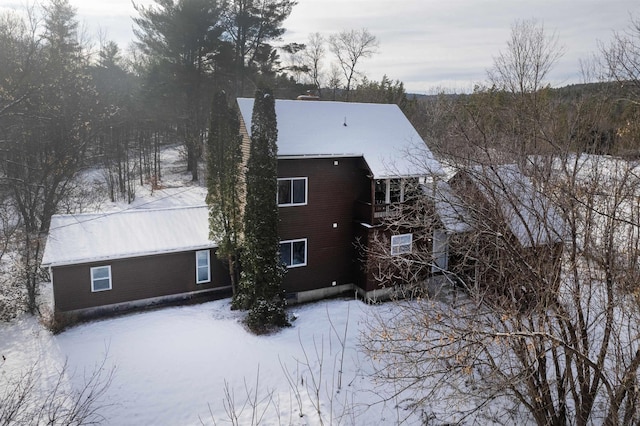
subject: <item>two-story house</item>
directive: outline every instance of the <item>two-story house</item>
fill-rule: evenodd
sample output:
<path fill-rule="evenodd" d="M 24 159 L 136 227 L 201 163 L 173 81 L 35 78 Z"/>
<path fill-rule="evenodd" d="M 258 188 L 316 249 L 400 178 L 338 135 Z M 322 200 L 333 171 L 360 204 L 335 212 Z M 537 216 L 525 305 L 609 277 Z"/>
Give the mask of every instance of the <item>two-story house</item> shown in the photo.
<path fill-rule="evenodd" d="M 288 269 L 283 283 L 290 300 L 299 302 L 317 299 L 348 291 L 357 291 L 361 297 L 372 299 L 383 297 L 385 292 L 367 271 L 366 259 L 358 253 L 357 244 L 367 244 L 382 218 L 392 213 L 393 205 L 404 201 L 406 189 L 418 183 L 428 186 L 442 175 L 442 168 L 411 124 L 397 105 L 286 100 L 277 100 L 275 105 L 278 131 L 278 181 L 279 229 L 281 256 Z M 239 98 L 238 102 L 247 153 L 250 140 L 253 99 Z M 390 236 L 389 252 L 401 254 L 411 250 L 411 233 Z"/>
<path fill-rule="evenodd" d="M 377 225 L 386 216 L 393 213 L 393 205 L 403 202 L 407 195 L 405 189 L 418 183 L 429 186 L 442 172 L 441 167 L 397 105 L 287 100 L 276 100 L 276 109 L 278 128 L 278 181 L 279 229 L 281 258 L 288 270 L 283 283 L 290 303 L 309 301 L 347 292 L 357 292 L 361 297 L 373 299 L 383 295 L 384 291 L 366 271 L 369 260 L 360 255 L 357 244 L 366 244 L 379 229 Z M 199 296 L 213 297 L 230 294 L 228 274 L 215 255 L 216 242 L 209 239 L 207 207 L 203 205 L 165 209 L 132 210 L 118 213 L 65 215 L 53 216 L 42 265 L 50 268 L 56 311 L 81 315 L 108 312 Z M 253 99 L 238 99 L 245 150 L 248 154 Z M 389 251 L 395 255 L 412 251 L 411 233 L 390 236 Z"/>

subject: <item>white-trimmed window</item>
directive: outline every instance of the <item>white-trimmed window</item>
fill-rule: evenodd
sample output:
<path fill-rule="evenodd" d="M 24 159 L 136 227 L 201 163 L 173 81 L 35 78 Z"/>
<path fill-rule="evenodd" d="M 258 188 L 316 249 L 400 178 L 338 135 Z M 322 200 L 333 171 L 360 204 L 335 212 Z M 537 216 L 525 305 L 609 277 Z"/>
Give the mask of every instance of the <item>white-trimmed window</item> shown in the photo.
<path fill-rule="evenodd" d="M 92 292 L 97 292 L 110 290 L 112 289 L 111 270 L 110 265 L 105 266 L 93 267 L 90 269 L 91 275 L 91 288 Z"/>
<path fill-rule="evenodd" d="M 294 178 L 278 178 L 278 192 L 277 196 L 278 206 L 283 207 L 289 206 L 306 205 L 307 203 L 307 194 L 308 178 L 304 177 L 298 177 Z"/>
<path fill-rule="evenodd" d="M 196 252 L 196 283 L 199 284 L 211 282 L 210 254 L 210 250 L 202 250 Z"/>
<path fill-rule="evenodd" d="M 375 204 L 391 204 L 408 201 L 415 197 L 421 193 L 420 185 L 424 183 L 424 177 L 419 178 L 407 178 L 385 179 L 379 179 L 375 181 Z"/>
<path fill-rule="evenodd" d="M 307 239 L 295 239 L 297 240 L 280 241 L 280 254 L 282 263 L 288 268 L 307 266 Z"/>
<path fill-rule="evenodd" d="M 402 254 L 411 253 L 412 249 L 412 233 L 405 234 L 395 235 L 391 237 L 391 255 L 398 255 Z"/>

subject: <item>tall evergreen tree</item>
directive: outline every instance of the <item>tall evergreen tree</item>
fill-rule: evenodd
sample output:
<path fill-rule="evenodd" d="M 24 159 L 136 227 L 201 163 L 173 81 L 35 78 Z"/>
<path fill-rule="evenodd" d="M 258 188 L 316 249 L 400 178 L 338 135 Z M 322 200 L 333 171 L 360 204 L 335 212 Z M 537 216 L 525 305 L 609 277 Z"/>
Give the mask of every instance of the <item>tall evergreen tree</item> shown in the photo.
<path fill-rule="evenodd" d="M 218 242 L 217 256 L 227 260 L 234 297 L 237 295 L 238 267 L 237 263 L 242 227 L 240 178 L 241 174 L 242 150 L 242 138 L 240 134 L 240 125 L 236 110 L 230 107 L 225 92 L 219 91 L 214 96 L 212 105 L 207 150 L 208 177 L 207 181 L 208 189 L 207 202 L 209 206 L 209 224 L 211 238 Z"/>
<path fill-rule="evenodd" d="M 209 95 L 207 93 L 212 58 L 219 46 L 219 38 L 222 31 L 219 25 L 221 10 L 221 2 L 216 0 L 155 0 L 156 7 L 135 6 L 141 17 L 133 19 L 138 28 L 134 31 L 139 40 L 138 45 L 144 53 L 151 57 L 156 70 L 161 72 L 167 85 L 163 90 L 173 92 L 171 96 L 167 96 L 164 100 L 175 107 L 187 150 L 188 169 L 192 172 L 192 180 L 198 180 L 198 161 L 201 155 Z"/>
<path fill-rule="evenodd" d="M 242 96 L 245 92 L 247 79 L 254 77 L 258 74 L 264 75 L 272 73 L 277 57 L 275 49 L 268 43 L 279 38 L 286 32 L 282 25 L 298 1 L 292 0 L 229 0 L 223 14 L 222 23 L 224 29 L 223 38 L 233 45 L 235 69 L 234 90 L 236 96 Z"/>
<path fill-rule="evenodd" d="M 238 299 L 243 307 L 249 308 L 248 325 L 255 330 L 263 330 L 273 326 L 284 326 L 288 324 L 284 307 L 285 305 L 281 286 L 284 270 L 279 254 L 277 191 L 277 124 L 275 110 L 275 99 L 269 89 L 260 89 L 256 91 L 251 123 L 251 145 L 246 174 L 246 203 L 244 220 L 245 232 L 245 246 L 243 254 L 243 267 L 241 287 L 241 295 Z"/>

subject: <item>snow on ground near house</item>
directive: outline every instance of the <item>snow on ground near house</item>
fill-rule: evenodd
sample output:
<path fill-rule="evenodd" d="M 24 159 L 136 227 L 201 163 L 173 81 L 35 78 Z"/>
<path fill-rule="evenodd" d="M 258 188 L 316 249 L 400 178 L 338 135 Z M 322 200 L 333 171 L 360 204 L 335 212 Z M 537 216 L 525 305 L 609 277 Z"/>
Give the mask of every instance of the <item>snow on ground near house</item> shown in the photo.
<path fill-rule="evenodd" d="M 160 155 L 162 167 L 161 171 L 162 175 L 157 188 L 153 189 L 148 182 L 141 186 L 138 181 L 135 189 L 136 195 L 134 200 L 129 204 L 123 200 L 115 202 L 105 201 L 106 195 L 105 178 L 102 169 L 92 169 L 84 171 L 78 178 L 82 185 L 86 187 L 103 187 L 102 197 L 83 207 L 81 211 L 75 211 L 70 213 L 88 212 L 93 213 L 102 213 L 136 209 L 153 209 L 204 205 L 208 189 L 201 183 L 192 181 L 191 172 L 186 171 L 183 149 L 179 144 L 163 148 Z M 200 169 L 200 180 L 204 182 L 204 171 Z"/>
<path fill-rule="evenodd" d="M 0 324 L 0 353 L 7 359 L 0 367 L 0 375 L 5 377 L 28 367 L 40 357 L 39 366 L 45 377 L 55 375 L 68 360 L 68 381 L 76 388 L 83 386 L 83 378 L 106 358 L 106 369 L 115 366 L 115 377 L 100 405 L 106 405 L 101 411 L 109 425 L 171 425 L 226 424 L 230 420 L 225 408 L 225 383 L 234 400 L 240 424 L 251 424 L 252 412 L 250 405 L 246 405 L 247 391 L 254 396 L 257 388 L 258 412 L 264 416 L 261 424 L 315 425 L 321 422 L 314 407 L 315 389 L 320 389 L 320 411 L 324 424 L 394 424 L 399 414 L 393 404 L 379 403 L 380 397 L 373 392 L 375 385 L 367 374 L 369 367 L 357 344 L 361 329 L 374 310 L 390 312 L 386 306 L 372 306 L 353 300 L 325 301 L 292 308 L 298 317 L 292 326 L 272 335 L 256 336 L 246 331 L 240 321 L 243 313 L 229 310 L 229 299 L 197 305 L 166 308 L 81 324 L 58 335 L 51 335 L 29 316 L 9 324 Z M 345 327 L 344 366 L 340 365 Z M 337 389 L 341 370 L 342 389 Z M 416 417 L 407 424 L 420 423 Z"/>
<path fill-rule="evenodd" d="M 321 423 L 329 425 L 396 424 L 400 418 L 407 424 L 423 424 L 419 416 L 408 415 L 393 402 L 382 402 L 377 390 L 393 392 L 371 378 L 372 367 L 358 346 L 361 333 L 373 314 L 394 315 L 397 308 L 393 304 L 371 306 L 355 300 L 324 301 L 290 308 L 298 317 L 293 326 L 272 335 L 256 336 L 246 331 L 241 322 L 244 313 L 231 311 L 228 299 L 198 305 L 164 308 L 85 323 L 54 336 L 33 317 L 24 315 L 9 323 L 0 323 L 0 398 L 6 385 L 34 366 L 40 373 L 38 386 L 46 393 L 67 363 L 63 387 L 82 388 L 86 379 L 106 358 L 105 371 L 115 368 L 114 378 L 106 394 L 98 402 L 107 425 L 169 425 L 230 424 L 228 399 L 233 397 L 237 424 L 252 424 L 253 411 L 247 397 L 248 392 L 258 401 L 256 412 L 262 425 L 316 425 Z M 136 187 L 136 197 L 133 203 L 105 201 L 103 193 L 86 200 L 79 209 L 84 212 L 112 212 L 135 209 L 152 209 L 204 204 L 207 188 L 191 180 L 191 174 L 185 171 L 184 157 L 179 146 L 162 150 L 163 173 L 159 188 L 152 190 L 148 184 Z M 80 184 L 90 188 L 104 185 L 103 173 L 97 169 L 83 172 Z M 44 285 L 41 294 L 46 311 L 51 311 L 52 290 L 50 285 Z M 340 341 L 346 329 L 344 357 Z"/>

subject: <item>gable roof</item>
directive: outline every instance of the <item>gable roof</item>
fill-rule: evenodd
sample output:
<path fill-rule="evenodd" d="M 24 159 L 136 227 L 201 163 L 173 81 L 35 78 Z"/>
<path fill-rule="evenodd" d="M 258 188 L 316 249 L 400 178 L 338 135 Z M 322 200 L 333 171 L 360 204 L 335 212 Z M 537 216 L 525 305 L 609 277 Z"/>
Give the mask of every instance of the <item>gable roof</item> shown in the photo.
<path fill-rule="evenodd" d="M 396 104 L 348 103 L 344 102 L 318 101 L 276 100 L 275 108 L 278 127 L 278 157 L 364 157 L 375 179 L 402 176 L 442 175 L 442 168 L 420 136 Z M 248 133 L 251 134 L 251 121 L 254 99 L 240 97 L 237 101 Z"/>
<path fill-rule="evenodd" d="M 501 214 L 511 232 L 523 247 L 529 247 L 562 242 L 566 233 L 566 225 L 561 215 L 550 200 L 540 191 L 536 188 L 528 177 L 521 173 L 517 165 L 513 164 L 476 167 L 467 173 L 471 179 L 489 202 L 496 202 L 500 209 Z"/>
<path fill-rule="evenodd" d="M 58 266 L 108 260 L 211 248 L 217 245 L 209 239 L 208 206 L 202 206 L 161 209 L 141 209 L 112 213 L 65 215 L 53 215 L 42 262 L 43 266 Z"/>

